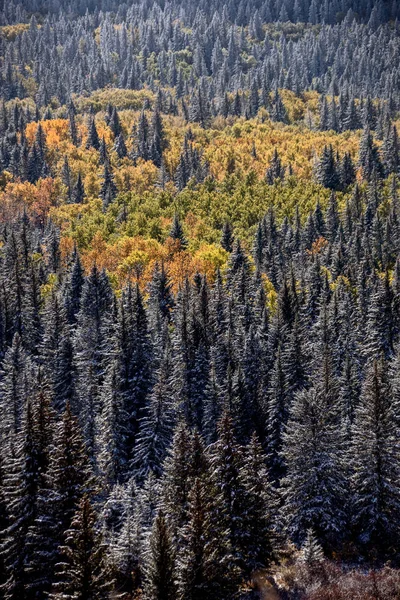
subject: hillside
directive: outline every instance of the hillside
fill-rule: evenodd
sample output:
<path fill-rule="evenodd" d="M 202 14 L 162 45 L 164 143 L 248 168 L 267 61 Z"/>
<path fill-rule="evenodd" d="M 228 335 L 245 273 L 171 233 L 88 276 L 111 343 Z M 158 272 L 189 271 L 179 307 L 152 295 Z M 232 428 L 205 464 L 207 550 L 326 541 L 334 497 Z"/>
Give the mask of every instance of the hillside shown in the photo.
<path fill-rule="evenodd" d="M 186 0 L 65 0 L 0 0 L 0 596 L 8 600 L 251 600 L 269 597 L 284 600 L 394 600 L 400 597 L 400 186 L 400 36 L 398 3 L 379 0 L 234 0 L 191 3 Z"/>

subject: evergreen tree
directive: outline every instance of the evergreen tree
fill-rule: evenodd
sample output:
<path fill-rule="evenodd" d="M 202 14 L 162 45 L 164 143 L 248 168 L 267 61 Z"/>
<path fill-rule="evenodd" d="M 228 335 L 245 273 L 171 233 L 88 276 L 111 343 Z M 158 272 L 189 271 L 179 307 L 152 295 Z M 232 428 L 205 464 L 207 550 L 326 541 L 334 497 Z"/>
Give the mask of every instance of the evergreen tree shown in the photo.
<path fill-rule="evenodd" d="M 149 160 L 149 126 L 146 114 L 144 110 L 143 110 L 140 115 L 137 127 L 136 140 L 137 138 L 137 155 L 144 160 Z"/>
<path fill-rule="evenodd" d="M 359 153 L 359 163 L 362 169 L 363 177 L 370 182 L 374 174 L 379 177 L 383 175 L 383 167 L 381 162 L 379 150 L 373 140 L 369 127 L 367 127 L 364 131 L 361 139 Z"/>
<path fill-rule="evenodd" d="M 100 193 L 100 197 L 103 201 L 103 210 L 106 210 L 116 197 L 117 193 L 117 189 L 112 171 L 111 166 L 107 159 L 104 166 L 103 181 L 101 187 Z"/>
<path fill-rule="evenodd" d="M 188 498 L 188 520 L 181 532 L 182 547 L 177 559 L 178 566 L 179 598 L 195 600 L 200 600 L 207 597 L 219 599 L 226 598 L 228 593 L 234 591 L 234 578 L 236 574 L 230 571 L 229 541 L 221 523 L 218 522 L 216 491 L 211 481 L 197 477 L 193 482 Z"/>
<path fill-rule="evenodd" d="M 150 536 L 148 553 L 146 558 L 144 592 L 144 597 L 149 600 L 176 600 L 177 594 L 175 568 L 175 555 L 168 526 L 166 520 L 162 511 L 159 511 L 154 521 Z"/>
<path fill-rule="evenodd" d="M 389 130 L 385 138 L 383 146 L 383 159 L 385 171 L 386 175 L 394 174 L 398 174 L 400 171 L 400 148 L 398 136 L 397 129 L 394 124 Z"/>
<path fill-rule="evenodd" d="M 346 499 L 345 492 L 345 474 L 343 462 L 343 444 L 338 426 L 338 418 L 336 405 L 329 403 L 322 389 L 311 388 L 298 393 L 291 408 L 288 424 L 284 437 L 283 455 L 287 466 L 287 475 L 283 481 L 284 513 L 289 533 L 294 540 L 304 540 L 308 529 L 313 528 L 320 540 L 329 545 L 337 543 L 344 534 L 345 516 L 342 505 Z"/>
<path fill-rule="evenodd" d="M 334 154 L 332 146 L 325 146 L 316 168 L 316 178 L 319 183 L 328 189 L 335 190 L 339 189 L 339 176 L 337 170 L 336 160 Z"/>
<path fill-rule="evenodd" d="M 72 201 L 77 204 L 79 204 L 83 203 L 85 196 L 85 192 L 84 185 L 82 179 L 81 173 L 78 173 L 78 177 L 72 193 Z"/>
<path fill-rule="evenodd" d="M 150 470 L 159 476 L 162 472 L 162 464 L 165 458 L 167 450 L 172 440 L 172 433 L 174 421 L 174 399 L 171 395 L 171 385 L 170 381 L 172 365 L 169 348 L 167 344 L 158 370 L 154 387 L 148 399 L 144 414 L 140 421 L 140 426 L 134 453 L 134 462 L 139 478 L 145 477 Z"/>
<path fill-rule="evenodd" d="M 174 217 L 169 236 L 174 240 L 178 241 L 181 249 L 186 249 L 188 243 L 184 234 L 178 215 L 175 213 Z"/>
<path fill-rule="evenodd" d="M 23 430 L 16 436 L 9 457 L 6 477 L 4 482 L 8 514 L 10 525 L 3 534 L 3 540 L 1 551 L 6 568 L 7 580 L 4 586 L 4 597 L 8 600 L 29 598 L 28 591 L 30 578 L 27 568 L 30 559 L 29 548 L 29 531 L 37 515 L 38 494 L 41 477 L 45 471 L 48 455 L 48 448 L 41 443 L 43 439 L 40 433 L 49 434 L 49 430 L 42 432 L 41 427 L 45 424 L 39 421 L 41 413 L 33 408 L 32 403 L 28 401 L 26 408 Z"/>
<path fill-rule="evenodd" d="M 70 135 L 72 143 L 76 146 L 78 146 L 80 142 L 77 128 L 75 118 L 76 113 L 76 109 L 72 100 L 69 104 L 68 108 L 69 130 Z"/>
<path fill-rule="evenodd" d="M 88 130 L 88 134 L 86 142 L 86 148 L 88 149 L 93 148 L 97 150 L 101 149 L 100 148 L 100 142 L 95 122 L 94 117 L 92 116 L 89 121 Z"/>
<path fill-rule="evenodd" d="M 271 185 L 278 180 L 283 180 L 285 175 L 286 170 L 285 167 L 282 167 L 281 160 L 278 153 L 277 149 L 275 148 L 273 156 L 269 167 L 266 172 L 266 176 L 265 177 L 268 184 Z"/>
<path fill-rule="evenodd" d="M 72 521 L 71 526 L 66 532 L 64 544 L 61 549 L 61 561 L 57 566 L 59 580 L 50 596 L 51 600 L 72 599 L 87 600 L 91 599 L 96 600 L 106 599 L 110 597 L 110 590 L 112 586 L 112 582 L 105 558 L 105 549 L 101 537 L 95 532 L 96 517 L 88 496 L 84 495 L 82 499 Z"/>
<path fill-rule="evenodd" d="M 114 149 L 120 159 L 125 158 L 127 155 L 127 150 L 124 138 L 122 133 L 120 133 L 116 139 L 114 146 Z"/>
<path fill-rule="evenodd" d="M 231 253 L 233 249 L 234 236 L 233 233 L 233 228 L 230 222 L 226 221 L 224 224 L 222 232 L 221 243 L 222 248 L 228 252 Z"/>
<path fill-rule="evenodd" d="M 220 420 L 218 428 L 218 439 L 211 449 L 211 465 L 216 479 L 216 483 L 222 494 L 219 507 L 220 513 L 219 517 L 223 522 L 228 534 L 228 538 L 232 554 L 231 560 L 227 567 L 238 576 L 246 569 L 244 555 L 247 545 L 246 516 L 245 498 L 246 494 L 243 481 L 240 474 L 243 461 L 242 451 L 236 441 L 234 434 L 233 422 L 231 417 L 226 411 Z"/>
<path fill-rule="evenodd" d="M 351 455 L 353 503 L 353 525 L 359 541 L 366 548 L 376 548 L 385 553 L 397 544 L 399 534 L 398 525 L 398 516 L 400 506 L 398 488 L 394 483 L 398 478 L 398 446 L 394 441 L 398 435 L 398 420 L 396 416 L 397 405 L 392 398 L 390 391 L 386 363 L 375 360 L 369 364 L 359 403 L 355 410 L 355 416 L 352 434 Z"/>

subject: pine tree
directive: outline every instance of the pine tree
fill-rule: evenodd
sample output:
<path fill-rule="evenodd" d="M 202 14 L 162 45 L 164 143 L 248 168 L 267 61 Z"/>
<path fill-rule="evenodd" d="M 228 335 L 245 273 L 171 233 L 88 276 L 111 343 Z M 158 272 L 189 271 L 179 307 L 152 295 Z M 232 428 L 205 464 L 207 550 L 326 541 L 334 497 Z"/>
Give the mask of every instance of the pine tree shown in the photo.
<path fill-rule="evenodd" d="M 339 173 L 340 185 L 342 189 L 346 189 L 350 186 L 355 183 L 356 175 L 354 165 L 350 154 L 346 152 L 343 156 L 339 166 Z"/>
<path fill-rule="evenodd" d="M 125 431 L 125 453 L 128 461 L 127 468 L 131 466 L 134 455 L 134 449 L 139 428 L 139 420 L 143 416 L 149 393 L 154 383 L 153 360 L 153 346 L 149 334 L 149 328 L 147 316 L 139 286 L 137 284 L 133 287 L 129 285 L 123 293 L 115 341 L 115 350 L 117 358 L 119 375 L 123 404 L 123 410 L 126 416 Z M 163 342 L 158 349 L 162 357 Z"/>
<path fill-rule="evenodd" d="M 174 217 L 169 236 L 174 240 L 178 241 L 181 249 L 186 249 L 188 243 L 184 234 L 183 229 L 178 216 L 176 212 Z"/>
<path fill-rule="evenodd" d="M 167 143 L 160 111 L 156 105 L 152 118 L 152 122 L 151 126 L 152 134 L 152 140 L 150 146 L 150 152 L 151 160 L 159 167 L 161 166 L 163 155 L 163 153 L 167 146 Z"/>
<path fill-rule="evenodd" d="M 181 548 L 177 558 L 179 592 L 178 597 L 186 600 L 200 600 L 206 598 L 225 599 L 228 593 L 235 590 L 235 573 L 230 571 L 229 541 L 222 525 L 218 520 L 216 490 L 210 479 L 195 477 L 188 498 L 188 519 L 187 523 L 180 532 Z"/>
<path fill-rule="evenodd" d="M 367 181 L 371 181 L 374 175 L 380 178 L 383 174 L 383 167 L 381 162 L 379 150 L 374 142 L 370 129 L 367 126 L 360 141 L 359 158 L 359 163 L 362 169 L 363 176 Z"/>
<path fill-rule="evenodd" d="M 117 137 L 114 145 L 114 149 L 120 159 L 125 158 L 128 154 L 124 138 L 122 133 L 120 133 L 118 137 Z"/>
<path fill-rule="evenodd" d="M 397 545 L 399 533 L 398 522 L 400 499 L 398 487 L 394 482 L 398 481 L 399 449 L 395 441 L 398 435 L 398 420 L 396 416 L 397 407 L 391 395 L 385 361 L 375 361 L 369 364 L 359 403 L 355 410 L 355 417 L 352 432 L 351 457 L 353 501 L 353 524 L 360 544 L 371 551 L 374 547 L 385 553 Z"/>
<path fill-rule="evenodd" d="M 187 458 L 191 456 L 192 448 L 192 440 L 188 429 L 185 423 L 179 422 L 175 429 L 173 440 L 164 465 L 163 489 L 162 506 L 164 511 L 168 516 L 172 536 L 176 537 L 178 530 L 185 524 L 189 490 L 190 488 L 190 464 Z"/>
<path fill-rule="evenodd" d="M 121 383 L 118 378 L 118 366 L 116 360 L 110 366 L 101 389 L 100 402 L 102 409 L 97 426 L 98 436 L 97 448 L 99 469 L 101 474 L 104 479 L 106 487 L 109 489 L 121 480 L 127 469 L 126 441 L 128 416 L 124 410 L 123 394 L 121 388 Z"/>
<path fill-rule="evenodd" d="M 286 109 L 283 103 L 280 94 L 277 88 L 275 91 L 272 110 L 271 113 L 271 119 L 274 121 L 286 123 L 288 122 L 288 119 Z"/>
<path fill-rule="evenodd" d="M 254 432 L 249 443 L 244 449 L 243 464 L 240 471 L 240 476 L 245 491 L 244 514 L 244 526 L 247 538 L 243 547 L 245 568 L 249 574 L 257 569 L 267 567 L 274 559 L 278 541 L 275 530 L 276 508 L 276 502 L 274 501 L 268 475 L 263 448 Z"/>
<path fill-rule="evenodd" d="M 75 118 L 76 113 L 76 109 L 72 101 L 70 101 L 68 108 L 69 130 L 70 135 L 72 143 L 76 146 L 78 146 L 80 142 L 77 128 Z"/>
<path fill-rule="evenodd" d="M 316 538 L 312 529 L 309 529 L 301 551 L 301 561 L 305 563 L 309 567 L 313 567 L 317 564 L 323 562 L 324 558 L 323 550 L 321 546 L 318 542 Z"/>
<path fill-rule="evenodd" d="M 400 146 L 398 136 L 397 129 L 394 124 L 389 130 L 385 138 L 383 146 L 383 159 L 386 176 L 393 173 L 398 174 L 400 171 Z"/>
<path fill-rule="evenodd" d="M 339 190 L 339 175 L 338 175 L 336 162 L 332 146 L 325 146 L 316 168 L 316 178 L 318 182 L 325 187 L 332 190 Z"/>
<path fill-rule="evenodd" d="M 113 202 L 117 195 L 117 188 L 115 183 L 113 174 L 111 166 L 107 159 L 104 166 L 103 181 L 101 187 L 100 193 L 100 197 L 103 201 L 103 210 L 105 211 L 112 202 Z"/>
<path fill-rule="evenodd" d="M 50 596 L 51 600 L 71 600 L 75 599 L 84 600 L 104 600 L 109 598 L 112 585 L 112 579 L 105 558 L 105 548 L 100 535 L 95 532 L 96 516 L 88 496 L 84 495 L 82 499 L 72 521 L 71 526 L 66 532 L 64 544 L 61 549 L 61 561 L 57 566 L 59 580 Z"/>
<path fill-rule="evenodd" d="M 298 393 L 291 408 L 288 424 L 284 437 L 283 455 L 287 466 L 287 475 L 283 481 L 284 513 L 290 537 L 295 540 L 304 540 L 308 529 L 313 528 L 320 540 L 327 544 L 337 543 L 344 534 L 345 515 L 343 509 L 343 503 L 345 499 L 345 475 L 343 463 L 343 446 L 338 425 L 337 409 L 335 403 L 329 404 L 322 388 L 312 388 Z"/>
<path fill-rule="evenodd" d="M 43 313 L 44 319 L 43 335 L 41 349 L 41 356 L 43 359 L 45 372 L 47 376 L 52 393 L 53 405 L 58 411 L 64 411 L 67 402 L 73 401 L 74 393 L 73 351 L 69 328 L 68 328 L 66 311 L 58 295 L 54 291 L 48 299 Z"/>
<path fill-rule="evenodd" d="M 68 159 L 69 158 L 65 157 L 63 166 L 62 171 L 62 177 L 63 183 L 66 187 L 66 199 L 69 204 L 72 200 L 72 193 L 71 174 Z"/>
<path fill-rule="evenodd" d="M 11 435 L 19 433 L 21 430 L 26 399 L 28 398 L 28 393 L 31 376 L 31 372 L 30 359 L 23 347 L 20 335 L 16 333 L 13 338 L 11 347 L 7 351 L 3 363 L 3 377 L 1 383 L 2 394 L 1 405 L 1 430 L 5 440 Z"/>
<path fill-rule="evenodd" d="M 85 192 L 84 185 L 82 179 L 81 173 L 78 173 L 78 177 L 72 193 L 72 201 L 77 204 L 79 204 L 83 203 L 85 196 Z"/>
<path fill-rule="evenodd" d="M 208 104 L 204 93 L 202 87 L 199 86 L 191 95 L 190 104 L 189 120 L 192 122 L 199 123 L 204 130 L 207 127 L 210 117 Z"/>
<path fill-rule="evenodd" d="M 69 527 L 79 502 L 89 485 L 89 474 L 88 463 L 83 442 L 77 422 L 71 413 L 68 403 L 61 420 L 56 424 L 54 436 L 54 446 L 50 455 L 48 469 L 45 477 L 41 482 L 38 495 L 37 512 L 34 522 L 29 531 L 28 544 L 29 549 L 28 572 L 29 590 L 31 595 L 49 593 L 57 580 L 56 565 L 60 559 L 60 547 L 64 540 L 64 534 Z"/>
<path fill-rule="evenodd" d="M 138 477 L 143 478 L 151 471 L 158 476 L 162 474 L 162 464 L 166 456 L 167 450 L 171 443 L 174 420 L 174 399 L 171 394 L 171 385 L 170 381 L 172 365 L 170 354 L 170 349 L 167 344 L 155 378 L 156 382 L 148 399 L 144 414 L 140 421 L 139 431 L 134 452 L 134 463 Z"/>
<path fill-rule="evenodd" d="M 100 142 L 96 126 L 95 121 L 93 116 L 90 117 L 88 128 L 88 134 L 86 144 L 86 148 L 88 149 L 93 148 L 97 150 L 101 149 L 100 148 Z"/>
<path fill-rule="evenodd" d="M 77 316 L 77 324 L 73 338 L 75 357 L 75 364 L 77 373 L 76 410 L 80 417 L 89 451 L 92 458 L 94 453 L 97 425 L 97 419 L 100 407 L 100 390 L 103 379 L 105 364 L 105 358 L 109 351 L 109 335 L 108 326 L 111 316 L 113 297 L 109 281 L 105 272 L 99 272 L 97 268 L 93 267 L 91 272 L 84 282 L 80 302 L 80 310 Z"/>
<path fill-rule="evenodd" d="M 164 263 L 160 265 L 156 263 L 151 282 L 149 285 L 149 314 L 151 324 L 155 326 L 159 318 L 169 321 L 171 316 L 171 310 L 174 305 L 174 300 L 172 292 L 172 285 L 165 268 Z"/>
<path fill-rule="evenodd" d="M 172 544 L 170 532 L 163 512 L 159 511 L 155 519 L 151 532 L 149 543 L 149 549 L 146 557 L 144 591 L 144 597 L 148 600 L 176 600 L 177 594 L 175 567 L 175 553 Z"/>
<path fill-rule="evenodd" d="M 220 501 L 219 518 L 223 520 L 227 532 L 232 554 L 231 562 L 228 566 L 232 573 L 242 574 L 245 567 L 244 553 L 247 545 L 246 518 L 246 511 L 245 500 L 246 494 L 243 481 L 240 474 L 243 461 L 242 451 L 235 439 L 233 421 L 229 413 L 225 411 L 218 425 L 218 440 L 211 448 L 211 466 L 216 478 L 216 483 L 222 494 Z"/>
<path fill-rule="evenodd" d="M 116 139 L 122 134 L 122 130 L 118 113 L 116 108 L 114 107 L 113 107 L 110 119 L 108 124 L 114 136 L 114 139 Z"/>
<path fill-rule="evenodd" d="M 272 186 L 274 182 L 278 180 L 283 180 L 285 175 L 286 169 L 285 167 L 282 167 L 281 160 L 278 153 L 277 149 L 275 148 L 271 162 L 269 168 L 267 169 L 265 177 L 268 184 Z"/>
<path fill-rule="evenodd" d="M 66 310 L 66 314 L 68 323 L 71 324 L 75 323 L 80 306 L 80 300 L 84 279 L 82 267 L 79 254 L 75 246 L 71 257 L 68 270 L 65 276 L 61 290 L 61 297 Z"/>
<path fill-rule="evenodd" d="M 225 221 L 222 232 L 221 241 L 221 245 L 223 249 L 230 253 L 233 251 L 233 245 L 234 241 L 233 228 L 230 222 L 229 221 Z"/>
<path fill-rule="evenodd" d="M 4 484 L 10 525 L 3 534 L 3 542 L 1 548 L 1 552 L 6 566 L 7 580 L 4 586 L 4 599 L 13 600 L 28 598 L 29 575 L 26 568 L 29 563 L 29 529 L 33 524 L 37 513 L 38 493 L 41 478 L 46 467 L 48 448 L 41 445 L 42 438 L 38 435 L 42 424 L 39 420 L 40 413 L 32 407 L 32 403 L 28 401 L 26 408 L 23 430 L 15 437 L 9 457 L 6 476 Z M 44 433 L 49 434 L 48 430 Z"/>
<path fill-rule="evenodd" d="M 140 115 L 138 123 L 136 136 L 137 142 L 137 155 L 144 160 L 149 160 L 149 126 L 145 111 L 143 110 Z"/>

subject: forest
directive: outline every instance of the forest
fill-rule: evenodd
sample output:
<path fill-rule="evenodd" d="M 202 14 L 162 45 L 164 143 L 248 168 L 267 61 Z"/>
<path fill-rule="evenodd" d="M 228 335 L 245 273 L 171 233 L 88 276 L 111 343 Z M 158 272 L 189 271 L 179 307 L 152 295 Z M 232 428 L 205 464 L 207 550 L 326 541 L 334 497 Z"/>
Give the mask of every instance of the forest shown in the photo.
<path fill-rule="evenodd" d="M 17 600 L 394 600 L 400 598 L 400 6 L 396 0 L 203 0 L 0 0 L 0 599 Z"/>

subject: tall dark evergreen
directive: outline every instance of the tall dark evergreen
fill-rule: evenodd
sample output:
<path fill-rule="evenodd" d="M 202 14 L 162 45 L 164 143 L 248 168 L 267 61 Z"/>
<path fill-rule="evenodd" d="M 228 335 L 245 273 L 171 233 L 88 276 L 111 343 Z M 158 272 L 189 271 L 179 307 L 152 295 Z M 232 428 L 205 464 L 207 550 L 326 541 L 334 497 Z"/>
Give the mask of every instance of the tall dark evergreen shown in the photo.
<path fill-rule="evenodd" d="M 117 187 L 115 183 L 111 165 L 107 159 L 104 166 L 103 181 L 101 187 L 100 193 L 100 197 L 103 202 L 103 209 L 106 210 L 116 197 L 117 193 Z"/>
<path fill-rule="evenodd" d="M 359 404 L 356 409 L 352 433 L 351 458 L 353 495 L 352 500 L 354 530 L 358 541 L 365 550 L 371 543 L 383 553 L 391 552 L 397 543 L 399 532 L 398 528 L 399 496 L 397 487 L 394 483 L 398 476 L 398 446 L 394 441 L 398 436 L 397 399 L 391 395 L 386 362 L 374 360 L 369 365 Z"/>
<path fill-rule="evenodd" d="M 88 133 L 86 143 L 86 148 L 88 149 L 93 148 L 97 150 L 99 150 L 100 146 L 100 141 L 97 130 L 95 122 L 94 117 L 92 116 L 89 121 L 88 128 Z"/>
<path fill-rule="evenodd" d="M 149 548 L 147 553 L 145 571 L 144 596 L 149 600 L 175 600 L 177 596 L 176 578 L 175 569 L 175 554 L 170 533 L 166 519 L 163 513 L 159 511 L 154 521 L 149 541 Z"/>
<path fill-rule="evenodd" d="M 71 524 L 65 535 L 65 540 L 61 550 L 61 559 L 58 565 L 58 581 L 50 595 L 51 600 L 71 599 L 75 598 L 99 600 L 109 598 L 112 582 L 111 575 L 106 564 L 105 556 L 106 550 L 100 536 L 95 530 L 96 516 L 89 498 L 86 494 L 80 502 Z"/>

